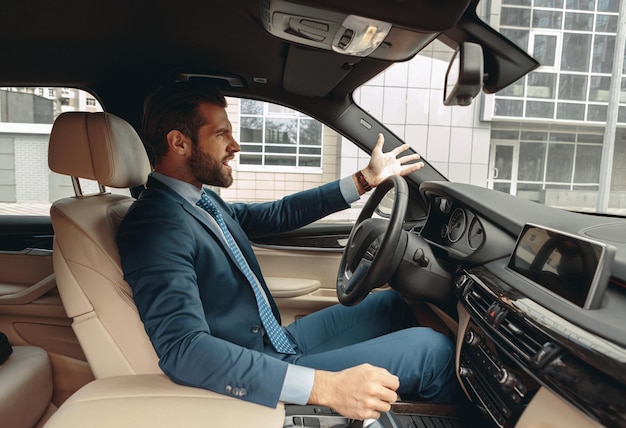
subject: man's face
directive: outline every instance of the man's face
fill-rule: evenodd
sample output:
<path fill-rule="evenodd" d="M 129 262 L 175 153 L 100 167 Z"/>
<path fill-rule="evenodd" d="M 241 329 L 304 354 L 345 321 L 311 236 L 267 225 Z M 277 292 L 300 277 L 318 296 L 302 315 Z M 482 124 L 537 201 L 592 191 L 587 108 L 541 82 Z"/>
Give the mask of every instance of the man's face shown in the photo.
<path fill-rule="evenodd" d="M 198 130 L 198 140 L 194 143 L 192 153 L 188 160 L 188 166 L 195 179 L 201 183 L 221 187 L 228 187 L 233 183 L 232 170 L 228 163 L 241 148 L 232 135 L 232 127 L 224 108 L 208 103 L 202 103 L 199 108 L 199 113 L 204 118 L 205 124 Z"/>

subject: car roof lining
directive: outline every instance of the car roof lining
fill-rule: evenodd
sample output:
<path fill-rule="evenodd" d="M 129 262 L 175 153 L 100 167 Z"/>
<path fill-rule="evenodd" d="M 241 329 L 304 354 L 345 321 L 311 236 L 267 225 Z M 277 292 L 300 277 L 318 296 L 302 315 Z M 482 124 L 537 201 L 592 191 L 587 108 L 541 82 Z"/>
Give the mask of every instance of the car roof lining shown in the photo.
<path fill-rule="evenodd" d="M 254 0 L 216 0 L 212 1 L 180 0 L 174 3 L 163 0 L 141 1 L 111 0 L 104 2 L 30 0 L 3 4 L 5 16 L 19 16 L 20 20 L 8 18 L 0 29 L 2 40 L 14 40 L 17 34 L 20 42 L 5 44 L 3 65 L 0 69 L 0 86 L 64 86 L 81 88 L 93 93 L 108 111 L 120 116 L 137 126 L 145 97 L 156 88 L 181 73 L 237 75 L 245 84 L 241 88 L 227 88 L 232 95 L 250 96 L 298 108 L 325 122 L 333 122 L 350 104 L 353 91 L 395 62 L 372 58 L 356 58 L 292 44 L 269 34 L 262 25 L 261 2 Z M 495 91 L 511 83 L 537 65 L 530 57 L 494 32 L 484 29 L 475 16 L 476 1 L 407 0 L 399 2 L 368 0 L 346 4 L 332 0 L 308 0 L 305 4 L 336 11 L 350 11 L 391 22 L 404 30 L 423 32 L 414 42 L 419 44 L 402 47 L 410 55 L 414 55 L 435 35 L 451 46 L 464 41 L 480 38 L 494 50 L 485 55 L 489 71 L 488 91 Z"/>

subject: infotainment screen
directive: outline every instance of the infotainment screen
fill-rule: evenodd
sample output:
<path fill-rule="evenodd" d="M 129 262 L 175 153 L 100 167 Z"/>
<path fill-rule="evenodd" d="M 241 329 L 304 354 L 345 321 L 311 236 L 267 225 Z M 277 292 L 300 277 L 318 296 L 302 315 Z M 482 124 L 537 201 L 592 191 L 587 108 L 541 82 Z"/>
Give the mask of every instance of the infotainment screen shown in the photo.
<path fill-rule="evenodd" d="M 596 308 L 600 305 L 602 297 L 608 283 L 610 267 L 614 256 L 614 248 L 605 244 L 537 225 L 527 224 L 520 234 L 508 266 L 510 268 L 541 287 L 583 308 L 590 309 Z"/>

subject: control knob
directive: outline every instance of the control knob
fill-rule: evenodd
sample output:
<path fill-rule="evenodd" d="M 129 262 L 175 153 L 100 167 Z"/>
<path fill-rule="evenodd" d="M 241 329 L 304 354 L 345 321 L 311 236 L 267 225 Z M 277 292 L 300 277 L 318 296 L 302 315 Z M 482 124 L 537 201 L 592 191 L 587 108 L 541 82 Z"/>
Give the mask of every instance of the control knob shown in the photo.
<path fill-rule="evenodd" d="M 459 366 L 459 376 L 464 378 L 471 377 L 472 377 L 474 373 L 473 373 L 472 369 L 461 366 L 460 368 Z"/>
<path fill-rule="evenodd" d="M 518 382 L 516 375 L 504 368 L 501 368 L 496 375 L 496 379 L 499 384 L 506 388 L 512 388 L 516 386 Z"/>
<path fill-rule="evenodd" d="M 474 330 L 470 330 L 466 333 L 465 338 L 465 343 L 471 346 L 478 346 L 482 341 L 482 340 L 481 336 L 477 334 Z"/>
<path fill-rule="evenodd" d="M 462 288 L 463 288 L 469 279 L 469 277 L 467 274 L 463 273 L 458 276 L 455 281 L 456 288 L 460 290 Z"/>

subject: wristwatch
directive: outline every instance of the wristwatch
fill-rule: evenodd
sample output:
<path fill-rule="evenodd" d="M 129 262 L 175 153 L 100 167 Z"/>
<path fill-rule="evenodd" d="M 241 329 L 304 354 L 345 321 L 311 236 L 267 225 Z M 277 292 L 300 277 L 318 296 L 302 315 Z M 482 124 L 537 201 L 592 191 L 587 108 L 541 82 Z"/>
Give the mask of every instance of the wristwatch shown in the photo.
<path fill-rule="evenodd" d="M 371 190 L 373 188 L 367 180 L 363 174 L 361 170 L 360 170 L 356 172 L 356 177 L 357 181 L 362 188 L 367 192 Z"/>

